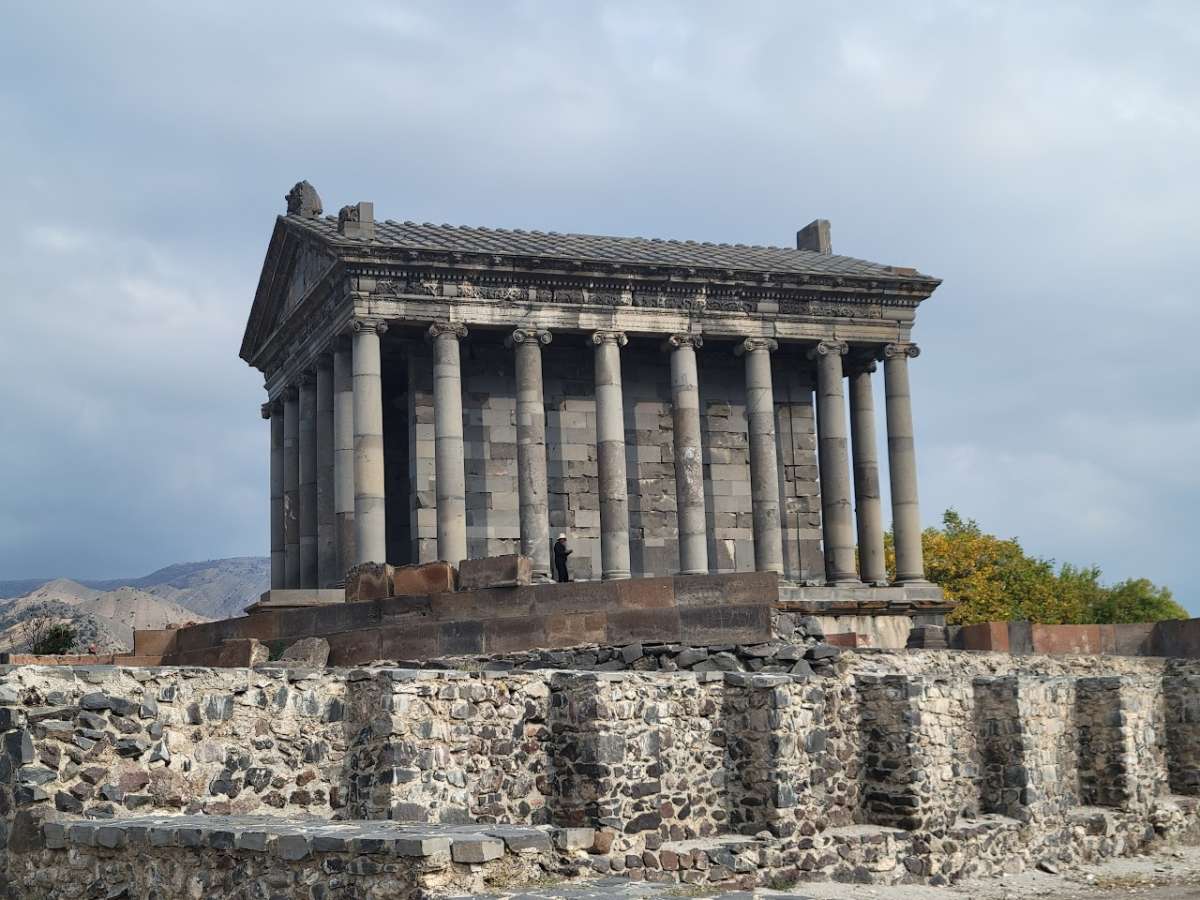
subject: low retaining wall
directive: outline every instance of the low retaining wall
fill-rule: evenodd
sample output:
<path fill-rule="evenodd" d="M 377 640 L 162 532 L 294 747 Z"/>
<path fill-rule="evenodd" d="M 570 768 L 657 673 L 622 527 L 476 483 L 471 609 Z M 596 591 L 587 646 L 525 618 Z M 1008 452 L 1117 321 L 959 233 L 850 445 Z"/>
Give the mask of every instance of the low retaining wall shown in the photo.
<path fill-rule="evenodd" d="M 954 649 L 1002 652 L 1017 654 L 1059 654 L 1163 657 L 1181 659 L 1200 659 L 1200 619 L 1104 625 L 1046 625 L 1023 621 L 983 623 L 963 626 L 952 626 L 949 630 L 949 643 Z"/>
<path fill-rule="evenodd" d="M 10 878 L 21 884 L 63 864 L 40 842 L 44 823 L 102 818 L 111 824 L 147 815 L 273 816 L 469 827 L 490 824 L 587 828 L 590 871 L 696 883 L 747 886 L 773 879 L 834 877 L 884 883 L 952 880 L 966 875 L 1015 871 L 1044 859 L 1066 861 L 1134 851 L 1156 837 L 1182 834 L 1193 826 L 1200 781 L 1200 667 L 1193 663 L 1114 658 L 1025 657 L 945 652 L 843 653 L 828 678 L 733 672 L 464 672 L 460 671 L 10 667 L 0 672 L 0 798 Z M 121 865 L 124 879 L 152 864 L 114 846 L 86 866 Z M 228 867 L 210 843 L 202 864 Z"/>
<path fill-rule="evenodd" d="M 135 654 L 157 654 L 164 665 L 222 665 L 223 646 L 252 638 L 266 644 L 274 655 L 295 641 L 314 635 L 330 642 L 330 666 L 362 665 L 377 660 L 419 660 L 449 656 L 496 655 L 528 650 L 594 644 L 621 646 L 642 641 L 672 642 L 687 645 L 751 644 L 771 640 L 771 615 L 778 596 L 778 577 L 773 573 L 745 573 L 537 585 L 435 594 L 425 597 L 397 597 L 288 610 L 263 610 L 248 616 L 165 631 L 135 633 Z"/>

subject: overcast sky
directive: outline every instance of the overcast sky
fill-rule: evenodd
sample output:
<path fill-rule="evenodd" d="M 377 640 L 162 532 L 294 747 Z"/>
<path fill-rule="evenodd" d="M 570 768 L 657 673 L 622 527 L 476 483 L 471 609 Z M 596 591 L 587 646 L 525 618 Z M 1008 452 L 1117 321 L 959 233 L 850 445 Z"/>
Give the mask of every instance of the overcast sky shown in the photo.
<path fill-rule="evenodd" d="M 305 177 L 320 190 L 326 210 L 369 199 L 381 218 L 785 245 L 813 217 L 831 219 L 835 252 L 921 269 L 946 281 L 919 313 L 915 335 L 924 352 L 912 365 L 923 515 L 933 525 L 949 505 L 1045 557 L 1100 565 L 1110 580 L 1141 575 L 1169 585 L 1192 611 L 1200 612 L 1196 519 L 1200 490 L 1200 321 L 1195 274 L 1200 218 L 1200 10 L 1195 3 L 697 3 L 147 3 L 8 3 L 0 36 L 0 305 L 0 577 L 138 575 L 171 562 L 267 552 L 267 424 L 259 418 L 263 379 L 236 356 L 274 218 L 290 185 Z"/>

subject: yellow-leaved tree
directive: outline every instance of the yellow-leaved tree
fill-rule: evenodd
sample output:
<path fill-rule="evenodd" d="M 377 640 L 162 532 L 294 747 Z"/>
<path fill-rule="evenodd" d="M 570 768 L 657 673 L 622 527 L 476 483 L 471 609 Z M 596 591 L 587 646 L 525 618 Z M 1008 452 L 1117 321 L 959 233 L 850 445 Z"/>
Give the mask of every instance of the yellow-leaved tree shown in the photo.
<path fill-rule="evenodd" d="M 1105 588 L 1100 582 L 1101 571 L 1096 567 L 1080 568 L 1065 563 L 1056 573 L 1054 561 L 1028 555 L 1015 538 L 1003 539 L 983 531 L 974 520 L 963 519 L 954 509 L 945 511 L 941 528 L 926 528 L 922 536 L 926 578 L 941 587 L 946 596 L 959 604 L 947 619 L 954 624 L 1023 619 L 1046 624 L 1153 621 L 1170 618 L 1187 618 L 1187 612 L 1172 599 L 1170 591 L 1141 578 Z M 889 574 L 894 575 L 894 550 L 891 532 L 885 536 L 885 552 Z"/>

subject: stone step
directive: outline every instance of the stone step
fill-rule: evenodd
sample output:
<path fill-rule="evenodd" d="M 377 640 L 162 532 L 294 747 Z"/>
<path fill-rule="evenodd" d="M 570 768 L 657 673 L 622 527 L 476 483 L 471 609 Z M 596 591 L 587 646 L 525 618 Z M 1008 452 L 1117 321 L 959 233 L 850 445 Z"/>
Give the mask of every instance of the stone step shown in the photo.
<path fill-rule="evenodd" d="M 171 896 L 191 878 L 202 878 L 206 896 L 231 896 L 253 884 L 263 896 L 305 900 L 310 882 L 337 872 L 340 883 L 355 885 L 355 896 L 394 896 L 386 891 L 398 884 L 414 892 L 452 893 L 466 890 L 476 895 L 489 884 L 534 882 L 559 873 L 566 858 L 556 848 L 559 829 L 513 825 L 415 826 L 383 821 L 348 821 L 260 816 L 149 815 L 106 820 L 70 819 L 44 822 L 41 831 L 45 853 L 10 853 L 10 866 L 24 885 L 37 887 L 25 896 L 32 900 L 59 896 L 81 864 L 93 870 L 103 883 L 100 896 L 150 896 Z M 52 851 L 64 851 L 59 859 Z"/>

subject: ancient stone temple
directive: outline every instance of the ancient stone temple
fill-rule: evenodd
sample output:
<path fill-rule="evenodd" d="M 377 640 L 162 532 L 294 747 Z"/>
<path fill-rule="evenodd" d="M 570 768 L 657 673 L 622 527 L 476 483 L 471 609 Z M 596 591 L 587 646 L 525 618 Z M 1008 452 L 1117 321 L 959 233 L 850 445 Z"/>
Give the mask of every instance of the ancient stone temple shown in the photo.
<path fill-rule="evenodd" d="M 854 592 L 886 586 L 874 374 L 882 367 L 887 456 L 897 561 L 894 591 L 938 596 L 924 581 L 909 369 L 915 313 L 940 282 L 915 270 L 832 254 L 828 221 L 817 220 L 797 233 L 795 249 L 376 221 L 372 203 L 357 203 L 327 217 L 313 186 L 301 181 L 287 196 L 287 212 L 276 221 L 240 355 L 265 375 L 270 436 L 272 588 L 319 588 L 339 585 L 349 567 L 365 562 L 409 563 L 525 553 L 539 576 L 549 577 L 553 536 L 568 535 L 573 578 L 608 580 L 695 573 L 777 572 L 788 590 L 830 585 Z"/>

